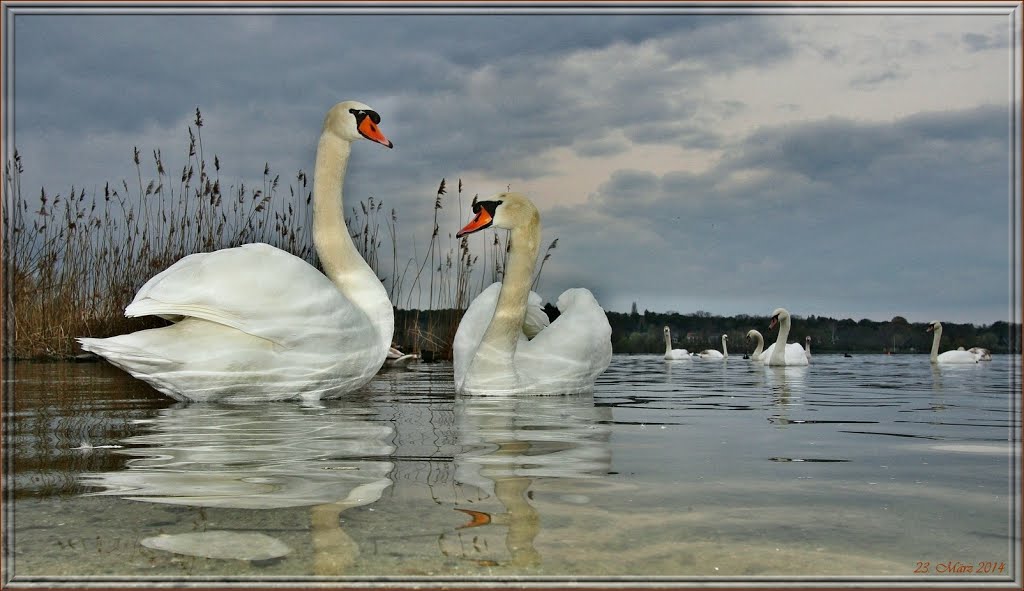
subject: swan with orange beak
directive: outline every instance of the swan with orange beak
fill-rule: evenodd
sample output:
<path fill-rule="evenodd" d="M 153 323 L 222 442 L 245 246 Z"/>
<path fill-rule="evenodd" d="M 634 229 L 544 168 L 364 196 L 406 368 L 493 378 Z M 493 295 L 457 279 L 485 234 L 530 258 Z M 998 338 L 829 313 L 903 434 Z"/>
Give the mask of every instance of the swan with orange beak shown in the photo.
<path fill-rule="evenodd" d="M 460 238 L 491 227 L 510 230 L 508 258 L 503 281 L 487 287 L 471 304 L 460 322 L 453 345 L 456 392 L 461 394 L 480 395 L 537 395 L 591 393 L 596 379 L 608 366 L 611 358 L 611 329 L 604 311 L 589 290 L 578 288 L 565 290 L 555 303 L 561 315 L 530 339 L 523 330 L 530 299 L 540 302 L 540 297 L 530 291 L 539 248 L 541 232 L 540 214 L 534 204 L 523 194 L 505 192 L 473 204 L 474 218 L 456 234 Z"/>

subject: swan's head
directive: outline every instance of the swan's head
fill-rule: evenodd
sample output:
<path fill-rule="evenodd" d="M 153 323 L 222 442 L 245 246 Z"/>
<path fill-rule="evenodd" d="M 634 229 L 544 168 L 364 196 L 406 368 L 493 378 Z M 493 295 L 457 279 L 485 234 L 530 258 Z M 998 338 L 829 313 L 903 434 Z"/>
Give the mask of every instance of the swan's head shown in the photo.
<path fill-rule="evenodd" d="M 492 226 L 497 228 L 510 229 L 539 223 L 539 213 L 535 206 L 526 196 L 519 193 L 503 192 L 492 196 L 485 200 L 475 202 L 473 206 L 474 218 L 455 235 L 459 237 L 479 231 Z"/>
<path fill-rule="evenodd" d="M 806 336 L 805 338 L 805 342 L 809 343 L 811 342 L 811 338 L 810 336 Z"/>
<path fill-rule="evenodd" d="M 754 330 L 750 330 L 746 333 L 745 338 L 748 340 L 755 338 L 755 337 L 760 335 L 759 331 Z"/>
<path fill-rule="evenodd" d="M 777 308 L 772 312 L 771 320 L 769 325 L 769 329 L 773 328 L 778 324 L 782 323 L 789 319 L 790 315 L 786 309 L 782 308 Z"/>
<path fill-rule="evenodd" d="M 670 335 L 670 328 L 667 326 L 666 325 L 663 329 L 663 334 L 667 336 L 668 335 Z"/>
<path fill-rule="evenodd" d="M 928 325 L 926 329 L 926 332 L 932 332 L 932 331 L 941 329 L 942 325 L 939 321 L 931 321 Z"/>
<path fill-rule="evenodd" d="M 723 341 L 725 341 L 729 339 L 728 335 L 724 334 L 722 336 Z"/>
<path fill-rule="evenodd" d="M 346 141 L 351 142 L 362 139 L 368 139 L 392 149 L 393 145 L 384 135 L 379 128 L 380 116 L 377 112 L 367 105 L 356 101 L 346 101 L 337 104 L 329 110 L 325 118 L 323 128 L 324 132 L 329 132 Z"/>

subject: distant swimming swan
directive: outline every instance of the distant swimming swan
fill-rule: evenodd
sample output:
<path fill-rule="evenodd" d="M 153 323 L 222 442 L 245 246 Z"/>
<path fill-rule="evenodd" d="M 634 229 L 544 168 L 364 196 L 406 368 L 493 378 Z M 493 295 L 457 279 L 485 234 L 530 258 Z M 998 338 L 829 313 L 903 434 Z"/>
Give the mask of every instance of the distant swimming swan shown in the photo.
<path fill-rule="evenodd" d="M 977 363 L 980 357 L 971 351 L 959 350 L 955 350 L 947 351 L 941 354 L 938 353 L 939 345 L 942 333 L 942 324 L 938 321 L 931 321 L 926 329 L 926 332 L 933 332 L 933 341 L 930 354 L 930 359 L 931 363 L 950 364 L 957 363 L 955 364 Z"/>
<path fill-rule="evenodd" d="M 721 338 L 722 346 L 722 352 L 714 349 L 706 349 L 696 354 L 699 358 L 707 360 L 723 360 L 728 358 L 728 352 L 727 347 L 728 335 L 723 334 Z"/>
<path fill-rule="evenodd" d="M 668 360 L 674 360 L 691 359 L 690 353 L 685 349 L 671 349 L 671 335 L 670 328 L 666 325 L 663 330 L 666 348 L 664 358 Z"/>

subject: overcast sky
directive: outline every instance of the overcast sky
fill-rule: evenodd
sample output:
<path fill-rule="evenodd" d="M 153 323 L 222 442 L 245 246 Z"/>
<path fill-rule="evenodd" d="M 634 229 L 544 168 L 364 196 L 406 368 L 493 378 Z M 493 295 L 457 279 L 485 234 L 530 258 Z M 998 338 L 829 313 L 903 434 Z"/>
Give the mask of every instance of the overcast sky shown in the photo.
<path fill-rule="evenodd" d="M 818 8 L 737 9 L 659 4 L 658 14 L 645 14 L 637 5 L 586 14 L 558 14 L 544 4 L 529 11 L 406 9 L 356 13 L 344 5 L 302 10 L 287 3 L 269 10 L 189 8 L 188 14 L 137 8 L 128 13 L 68 11 L 29 5 L 7 9 L 15 49 L 9 60 L 8 144 L 21 152 L 25 168 L 22 185 L 30 196 L 44 186 L 52 194 L 136 178 L 131 149 L 162 150 L 168 170 L 181 170 L 195 108 L 202 109 L 204 150 L 219 155 L 222 180 L 261 184 L 264 162 L 288 180 L 300 169 L 310 172 L 324 112 L 339 100 L 357 99 L 377 108 L 394 151 L 366 142 L 355 145 L 345 188 L 347 206 L 372 195 L 397 210 L 401 260 L 411 256 L 413 238 L 421 252 L 431 233 L 434 193 L 442 176 L 450 186 L 440 222 L 445 241 L 468 220 L 468 200 L 510 187 L 532 197 L 542 213 L 544 244 L 560 240 L 543 271 L 540 294 L 552 303 L 565 287 L 588 287 L 608 311 L 641 310 L 766 315 L 781 305 L 795 315 L 983 323 L 1020 318 L 1010 287 L 1020 276 L 1010 219 L 1021 217 L 1013 167 L 1019 160 L 1019 105 L 1020 11 L 1011 4 L 972 4 L 960 9 Z M 466 203 L 460 220 L 454 187 L 461 177 Z M 478 252 L 493 238 L 487 231 L 470 242 Z"/>

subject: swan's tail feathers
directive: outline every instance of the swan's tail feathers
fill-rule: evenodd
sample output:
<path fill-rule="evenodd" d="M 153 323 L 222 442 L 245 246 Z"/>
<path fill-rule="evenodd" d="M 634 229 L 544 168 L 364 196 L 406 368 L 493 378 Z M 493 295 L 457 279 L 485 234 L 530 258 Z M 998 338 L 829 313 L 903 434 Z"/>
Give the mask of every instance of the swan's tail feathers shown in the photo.
<path fill-rule="evenodd" d="M 172 361 L 141 349 L 117 337 L 105 338 L 87 338 L 83 337 L 76 340 L 84 350 L 97 354 L 107 360 L 114 365 L 123 369 L 134 375 L 138 372 L 165 369 L 174 362 Z"/>
<path fill-rule="evenodd" d="M 113 365 L 125 371 L 134 377 L 143 380 L 158 391 L 176 400 L 185 400 L 189 399 L 178 392 L 173 385 L 165 379 L 166 375 L 174 371 L 178 364 L 171 360 L 135 346 L 124 338 L 132 335 L 121 335 L 116 337 L 106 338 L 76 338 L 83 350 L 97 354 Z"/>

